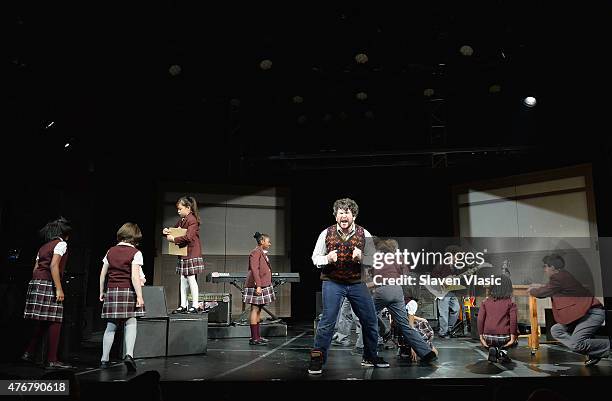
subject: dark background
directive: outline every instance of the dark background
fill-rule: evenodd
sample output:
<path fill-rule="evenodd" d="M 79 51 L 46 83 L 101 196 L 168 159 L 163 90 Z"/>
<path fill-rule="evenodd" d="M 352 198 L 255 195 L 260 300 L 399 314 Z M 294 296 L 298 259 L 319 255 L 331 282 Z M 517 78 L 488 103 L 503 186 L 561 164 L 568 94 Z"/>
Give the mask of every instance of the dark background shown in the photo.
<path fill-rule="evenodd" d="M 1 254 L 4 323 L 21 316 L 24 293 L 38 245 L 36 230 L 60 214 L 73 220 L 69 273 L 75 277 L 79 308 L 97 308 L 96 297 L 83 289 L 95 288 L 104 251 L 114 242 L 117 228 L 126 221 L 136 221 L 144 231 L 145 272 L 152 282 L 153 232 L 158 185 L 166 181 L 290 186 L 292 196 L 292 267 L 302 273 L 302 284 L 293 286 L 293 315 L 300 320 L 314 317 L 314 293 L 321 285 L 309 259 L 318 233 L 332 222 L 331 205 L 335 199 L 348 196 L 360 203 L 359 222 L 370 231 L 399 236 L 451 236 L 453 232 L 451 190 L 453 184 L 584 163 L 593 165 L 599 236 L 612 233 L 612 218 L 610 214 L 612 165 L 607 105 L 609 25 L 600 20 L 610 14 L 604 5 L 538 4 L 526 1 L 429 2 L 401 7 L 392 4 L 361 7 L 259 4 L 255 6 L 181 4 L 166 1 L 153 4 L 61 4 L 18 2 L 8 6 L 9 37 L 7 87 L 8 106 L 2 134 L 2 202 L 0 206 Z M 538 106 L 527 109 L 521 101 L 527 95 L 536 95 Z M 469 44 L 474 50 L 472 57 L 461 56 L 459 47 Z M 359 65 L 354 57 L 365 52 L 369 62 Z M 271 70 L 259 68 L 263 59 L 272 60 Z M 7 257 L 13 248 L 21 251 L 16 261 Z M 177 76 L 168 72 L 174 64 L 182 68 Z M 499 93 L 488 92 L 493 83 L 502 87 Z M 432 97 L 423 96 L 426 88 L 435 89 Z M 356 99 L 358 91 L 368 94 L 365 100 Z M 293 96 L 302 96 L 303 103 L 293 103 Z"/>

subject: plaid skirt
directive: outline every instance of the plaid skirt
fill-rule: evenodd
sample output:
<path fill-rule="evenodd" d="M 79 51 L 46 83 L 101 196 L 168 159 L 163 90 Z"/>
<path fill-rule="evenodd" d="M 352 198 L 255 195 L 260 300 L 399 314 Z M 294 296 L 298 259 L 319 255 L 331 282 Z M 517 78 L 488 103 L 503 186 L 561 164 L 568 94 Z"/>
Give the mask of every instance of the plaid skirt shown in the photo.
<path fill-rule="evenodd" d="M 256 295 L 256 288 L 250 287 L 244 288 L 243 295 L 243 302 L 248 304 L 259 305 L 265 305 L 273 302 L 276 298 L 272 285 L 271 286 L 263 287 L 260 295 Z"/>
<path fill-rule="evenodd" d="M 177 274 L 184 276 L 196 275 L 197 274 L 204 273 L 205 269 L 205 265 L 204 261 L 202 257 L 191 258 L 187 259 L 183 259 L 179 257 L 177 264 L 176 271 Z"/>
<path fill-rule="evenodd" d="M 432 340 L 434 333 L 433 329 L 429 323 L 428 321 L 416 321 L 415 324 L 415 328 L 420 334 L 424 341 L 428 342 L 431 346 Z"/>
<path fill-rule="evenodd" d="M 63 304 L 56 301 L 56 292 L 52 281 L 36 279 L 33 279 L 29 282 L 24 313 L 24 318 L 27 319 L 57 322 L 62 322 L 63 318 Z"/>
<path fill-rule="evenodd" d="M 510 341 L 510 335 L 490 335 L 484 334 L 483 336 L 486 343 L 491 347 L 502 347 Z"/>
<path fill-rule="evenodd" d="M 104 299 L 101 316 L 102 318 L 111 319 L 121 319 L 135 317 L 141 317 L 145 316 L 145 307 L 136 308 L 136 292 L 131 288 L 124 288 L 112 287 L 107 289 Z"/>

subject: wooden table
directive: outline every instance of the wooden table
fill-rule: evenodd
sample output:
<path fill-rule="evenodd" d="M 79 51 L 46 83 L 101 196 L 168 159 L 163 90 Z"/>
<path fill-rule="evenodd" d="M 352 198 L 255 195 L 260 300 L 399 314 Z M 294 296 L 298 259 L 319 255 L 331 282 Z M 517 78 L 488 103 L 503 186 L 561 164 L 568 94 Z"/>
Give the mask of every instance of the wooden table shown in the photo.
<path fill-rule="evenodd" d="M 528 345 L 531 351 L 532 356 L 539 348 L 539 344 L 540 328 L 538 323 L 537 306 L 537 299 L 533 296 L 529 295 L 527 291 L 528 285 L 513 285 L 513 290 L 514 296 L 525 296 L 529 297 L 529 307 L 530 325 L 531 329 L 529 335 L 522 335 L 518 337 L 528 337 Z"/>

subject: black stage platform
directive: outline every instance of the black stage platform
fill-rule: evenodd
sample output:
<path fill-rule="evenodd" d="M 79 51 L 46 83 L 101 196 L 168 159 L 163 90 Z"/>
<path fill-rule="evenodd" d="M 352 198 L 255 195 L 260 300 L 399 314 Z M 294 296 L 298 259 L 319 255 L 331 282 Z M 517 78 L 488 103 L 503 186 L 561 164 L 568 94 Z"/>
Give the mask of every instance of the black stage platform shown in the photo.
<path fill-rule="evenodd" d="M 158 372 L 160 382 L 158 389 L 165 399 L 184 399 L 188 390 L 204 397 L 214 394 L 222 399 L 240 399 L 245 390 L 254 386 L 264 391 L 283 390 L 281 398 L 297 395 L 306 390 L 325 389 L 342 390 L 344 395 L 362 395 L 365 389 L 392 395 L 396 389 L 411 399 L 450 399 L 467 396 L 480 400 L 525 399 L 533 389 L 545 387 L 560 392 L 568 399 L 581 399 L 585 392 L 590 393 L 604 384 L 612 374 L 612 360 L 604 359 L 596 366 L 584 367 L 584 357 L 556 345 L 543 345 L 534 357 L 524 342 L 510 353 L 513 363 L 505 365 L 489 363 L 485 352 L 476 341 L 468 338 L 436 340 L 435 344 L 440 352 L 439 358 L 432 367 L 420 367 L 405 359 L 398 360 L 395 348 L 379 352 L 392 366 L 386 369 L 365 368 L 360 366 L 361 356 L 353 353 L 351 347 L 333 347 L 322 375 L 312 376 L 307 373 L 310 349 L 313 342 L 312 325 L 290 325 L 288 337 L 271 337 L 269 346 L 250 346 L 247 338 L 209 339 L 207 355 L 199 355 L 143 359 L 137 360 L 138 373 L 128 374 L 124 365 L 120 363 L 106 371 L 97 368 L 101 345 L 94 342 L 84 343 L 82 349 L 70 362 L 78 366 L 76 375 L 80 384 L 82 399 L 98 399 L 103 394 L 129 387 L 130 382 L 144 381 L 147 375 L 158 376 L 148 371 Z M 4 364 L 0 366 L 4 378 L 39 378 L 46 372 L 42 369 L 17 363 Z"/>

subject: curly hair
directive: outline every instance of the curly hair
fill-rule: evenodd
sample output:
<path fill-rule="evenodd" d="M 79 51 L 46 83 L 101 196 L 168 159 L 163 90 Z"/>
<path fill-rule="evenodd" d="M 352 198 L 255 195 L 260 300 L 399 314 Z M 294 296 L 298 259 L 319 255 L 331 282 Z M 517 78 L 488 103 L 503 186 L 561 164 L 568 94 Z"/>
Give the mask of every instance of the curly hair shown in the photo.
<path fill-rule="evenodd" d="M 350 210 L 355 218 L 358 214 L 359 209 L 357 203 L 353 200 L 349 198 L 343 198 L 335 201 L 333 207 L 333 213 L 336 217 L 338 210 L 342 209 L 343 210 Z"/>

